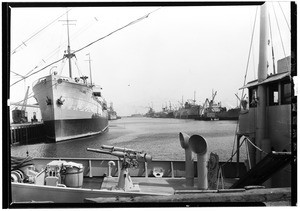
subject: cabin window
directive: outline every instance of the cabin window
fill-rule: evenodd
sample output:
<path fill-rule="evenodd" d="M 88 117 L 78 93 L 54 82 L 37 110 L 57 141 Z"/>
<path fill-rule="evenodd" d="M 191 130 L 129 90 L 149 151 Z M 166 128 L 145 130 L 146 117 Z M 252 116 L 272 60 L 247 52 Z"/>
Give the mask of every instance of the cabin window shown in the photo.
<path fill-rule="evenodd" d="M 257 88 L 251 88 L 253 89 L 249 89 L 249 107 L 257 107 Z"/>
<path fill-rule="evenodd" d="M 101 97 L 101 92 L 93 92 L 93 96 L 100 97 Z"/>
<path fill-rule="evenodd" d="M 275 84 L 271 84 L 269 87 L 269 105 L 271 106 L 275 105 L 279 105 L 279 94 L 278 85 L 277 83 Z"/>
<path fill-rule="evenodd" d="M 291 83 L 288 81 L 286 81 L 282 83 L 281 86 L 281 103 L 284 104 L 290 104 L 291 102 Z"/>

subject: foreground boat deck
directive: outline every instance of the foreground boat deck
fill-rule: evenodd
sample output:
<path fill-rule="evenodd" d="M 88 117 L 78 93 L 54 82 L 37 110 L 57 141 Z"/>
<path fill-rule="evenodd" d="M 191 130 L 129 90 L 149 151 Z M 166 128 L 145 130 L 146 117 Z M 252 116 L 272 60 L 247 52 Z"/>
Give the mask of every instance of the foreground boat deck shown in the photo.
<path fill-rule="evenodd" d="M 133 184 L 138 184 L 141 192 L 154 193 L 158 193 L 168 195 L 172 195 L 178 192 L 182 191 L 193 190 L 193 191 L 198 190 L 197 187 L 197 178 L 195 178 L 194 183 L 194 187 L 187 187 L 185 184 L 185 178 L 155 178 L 134 177 L 133 179 L 132 177 Z M 105 177 L 102 184 L 102 189 L 110 189 L 111 187 L 115 187 L 118 183 L 118 178 L 116 177 L 110 177 L 112 178 Z M 224 182 L 224 188 L 228 188 L 237 180 L 233 179 L 226 179 Z"/>
<path fill-rule="evenodd" d="M 194 187 L 186 187 L 185 182 L 185 178 L 154 178 L 134 177 L 132 180 L 134 184 L 139 184 L 140 192 L 149 193 L 158 193 L 161 195 L 134 195 L 128 194 L 128 196 L 124 195 L 109 197 L 85 198 L 84 203 L 102 203 L 106 204 L 113 203 L 166 203 L 174 202 L 179 203 L 249 203 L 256 203 L 257 206 L 260 203 L 261 206 L 291 206 L 291 188 L 270 188 L 248 189 L 243 188 L 239 189 L 228 189 L 237 179 L 224 179 L 224 189 L 214 190 L 197 190 L 197 178 L 195 178 Z M 109 189 L 116 186 L 118 182 L 118 177 L 104 177 L 102 183 L 101 189 Z M 99 183 L 100 179 L 90 179 L 91 184 Z"/>

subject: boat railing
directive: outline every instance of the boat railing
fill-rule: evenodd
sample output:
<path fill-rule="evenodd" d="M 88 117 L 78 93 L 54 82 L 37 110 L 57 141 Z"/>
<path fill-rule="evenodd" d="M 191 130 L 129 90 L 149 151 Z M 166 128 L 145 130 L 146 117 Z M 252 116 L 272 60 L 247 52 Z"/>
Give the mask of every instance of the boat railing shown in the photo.
<path fill-rule="evenodd" d="M 55 76 L 54 78 L 59 84 L 63 82 L 67 82 L 71 83 L 84 85 L 89 86 L 91 85 L 87 83 L 88 82 L 83 80 L 83 79 L 77 77 L 73 78 L 68 77 L 59 75 L 53 74 Z M 42 82 L 44 81 L 45 83 L 48 76 L 49 78 L 49 75 L 41 78 L 40 78 L 33 82 L 32 88 L 33 87 L 37 84 Z M 100 90 L 103 89 L 99 86 L 93 85 L 94 90 L 95 88 L 95 87 Z"/>
<path fill-rule="evenodd" d="M 104 173 L 107 174 L 110 160 L 114 162 L 115 166 L 111 167 L 113 172 L 111 176 L 116 176 L 120 173 L 121 167 L 121 163 L 119 159 L 115 158 L 109 158 L 104 157 L 102 158 L 59 158 L 61 159 L 53 158 L 35 158 L 33 159 L 36 166 L 40 166 L 38 167 L 41 168 L 51 161 L 56 160 L 61 160 L 77 162 L 83 164 L 84 168 L 84 176 L 91 177 L 103 176 Z M 144 162 L 145 163 L 140 163 L 138 169 L 130 169 L 130 174 L 135 177 L 154 177 L 154 173 L 155 171 L 159 172 L 160 170 L 163 172 L 162 176 L 172 178 L 184 177 L 185 175 L 184 166 L 185 164 L 183 160 L 159 160 L 153 159 L 150 163 Z M 232 178 L 236 177 L 236 163 L 227 164 L 225 169 L 223 169 L 224 177 L 228 178 Z M 239 165 L 239 170 L 241 177 L 246 173 L 246 169 L 245 164 L 241 162 Z M 195 170 L 197 167 L 195 161 L 194 163 Z M 221 166 L 224 162 L 220 162 Z"/>
<path fill-rule="evenodd" d="M 34 87 L 34 86 L 42 81 L 43 81 L 47 82 L 46 81 L 47 76 L 40 78 L 36 80 L 32 83 L 32 87 Z"/>

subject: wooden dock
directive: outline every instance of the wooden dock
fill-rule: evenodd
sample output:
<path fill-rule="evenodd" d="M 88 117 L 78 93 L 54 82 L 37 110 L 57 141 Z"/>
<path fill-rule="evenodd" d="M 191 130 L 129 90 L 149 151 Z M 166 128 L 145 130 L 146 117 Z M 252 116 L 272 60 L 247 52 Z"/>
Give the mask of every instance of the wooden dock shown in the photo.
<path fill-rule="evenodd" d="M 14 145 L 18 144 L 23 145 L 38 143 L 46 140 L 45 133 L 44 124 L 40 122 L 36 122 L 34 123 L 29 123 L 15 124 L 11 124 L 10 129 L 10 144 Z"/>

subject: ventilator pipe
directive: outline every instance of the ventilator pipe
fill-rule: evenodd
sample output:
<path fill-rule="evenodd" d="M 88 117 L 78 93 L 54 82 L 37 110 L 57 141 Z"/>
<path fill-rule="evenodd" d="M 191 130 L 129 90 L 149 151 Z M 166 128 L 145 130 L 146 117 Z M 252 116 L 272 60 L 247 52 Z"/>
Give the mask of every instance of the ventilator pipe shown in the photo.
<path fill-rule="evenodd" d="M 193 187 L 194 185 L 194 162 L 192 156 L 192 152 L 189 146 L 189 140 L 190 136 L 184 133 L 180 132 L 179 135 L 180 143 L 182 148 L 185 149 L 185 164 L 186 182 L 186 186 L 189 187 Z"/>
<path fill-rule="evenodd" d="M 108 164 L 108 176 L 106 177 L 110 177 L 109 178 L 113 176 L 111 176 L 112 166 L 115 166 L 115 162 L 113 161 L 109 161 Z"/>
<path fill-rule="evenodd" d="M 207 175 L 208 171 L 207 166 L 208 162 L 207 149 L 207 143 L 205 139 L 202 136 L 198 135 L 192 135 L 189 140 L 189 145 L 192 151 L 197 154 L 197 169 L 198 185 L 197 183 L 198 189 L 204 190 L 208 189 L 208 182 Z"/>

